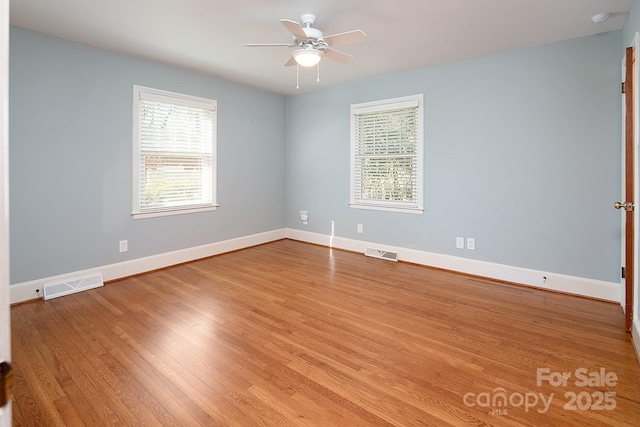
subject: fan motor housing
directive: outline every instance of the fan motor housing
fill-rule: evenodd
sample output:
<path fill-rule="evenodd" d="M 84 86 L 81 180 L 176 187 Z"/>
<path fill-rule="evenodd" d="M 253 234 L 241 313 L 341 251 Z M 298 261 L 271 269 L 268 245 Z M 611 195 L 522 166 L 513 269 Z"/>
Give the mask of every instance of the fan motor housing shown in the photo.
<path fill-rule="evenodd" d="M 315 28 L 308 27 L 304 27 L 303 30 L 309 39 L 320 39 L 323 37 L 323 33 L 319 30 Z"/>

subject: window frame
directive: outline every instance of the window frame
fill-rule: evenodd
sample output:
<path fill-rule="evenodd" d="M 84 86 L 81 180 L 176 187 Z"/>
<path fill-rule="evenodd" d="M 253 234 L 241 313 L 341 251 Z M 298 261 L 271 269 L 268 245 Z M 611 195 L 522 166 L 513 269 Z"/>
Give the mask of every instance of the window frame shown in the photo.
<path fill-rule="evenodd" d="M 218 206 L 217 201 L 217 101 L 210 99 L 142 86 L 133 85 L 133 141 L 132 152 L 133 156 L 132 217 L 138 219 L 216 210 Z M 140 123 L 141 116 L 140 114 L 141 102 L 144 98 L 172 104 L 211 110 L 213 114 L 212 118 L 211 165 L 211 202 L 187 205 L 173 206 L 166 206 L 145 210 L 140 207 L 140 166 L 140 156 L 141 152 L 140 133 L 141 128 Z"/>
<path fill-rule="evenodd" d="M 424 210 L 424 134 L 424 121 L 423 94 L 414 95 L 355 104 L 351 104 L 350 115 L 350 199 L 349 204 L 351 208 L 417 214 L 422 214 Z M 391 111 L 410 107 L 416 107 L 416 145 L 415 180 L 416 190 L 415 200 L 410 203 L 361 199 L 356 199 L 356 151 L 357 147 L 356 134 L 356 116 L 362 114 Z"/>

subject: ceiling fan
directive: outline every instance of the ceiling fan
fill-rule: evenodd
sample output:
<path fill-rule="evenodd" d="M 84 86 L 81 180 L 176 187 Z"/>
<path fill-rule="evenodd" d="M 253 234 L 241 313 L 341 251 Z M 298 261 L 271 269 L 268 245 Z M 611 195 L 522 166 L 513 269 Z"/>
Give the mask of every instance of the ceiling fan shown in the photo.
<path fill-rule="evenodd" d="M 291 53 L 291 58 L 283 65 L 287 66 L 298 65 L 306 67 L 316 66 L 324 56 L 340 63 L 348 63 L 353 59 L 352 55 L 333 49 L 333 46 L 362 42 L 366 40 L 366 34 L 360 30 L 355 30 L 328 36 L 324 36 L 320 30 L 312 27 L 317 18 L 312 14 L 302 14 L 301 19 L 302 25 L 295 21 L 284 19 L 279 20 L 293 36 L 294 40 L 292 43 L 259 43 L 245 44 L 249 47 L 271 47 L 275 46 L 294 47 L 299 47 Z"/>

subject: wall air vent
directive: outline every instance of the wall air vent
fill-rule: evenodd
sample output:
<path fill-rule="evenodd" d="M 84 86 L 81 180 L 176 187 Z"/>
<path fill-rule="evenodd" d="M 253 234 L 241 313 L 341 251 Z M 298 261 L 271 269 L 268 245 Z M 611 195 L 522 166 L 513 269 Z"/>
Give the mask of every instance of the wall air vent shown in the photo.
<path fill-rule="evenodd" d="M 398 253 L 394 252 L 371 248 L 367 248 L 364 254 L 367 256 L 386 260 L 391 261 L 397 262 L 398 258 Z"/>
<path fill-rule="evenodd" d="M 72 279 L 62 282 L 51 283 L 44 286 L 44 300 L 46 300 L 71 294 L 103 286 L 103 279 L 101 273 L 98 274 Z"/>

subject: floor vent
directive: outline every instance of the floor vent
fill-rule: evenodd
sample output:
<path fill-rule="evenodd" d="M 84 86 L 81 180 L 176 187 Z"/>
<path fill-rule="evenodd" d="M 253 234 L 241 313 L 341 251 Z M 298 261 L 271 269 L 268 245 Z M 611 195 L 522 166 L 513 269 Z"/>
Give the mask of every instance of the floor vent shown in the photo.
<path fill-rule="evenodd" d="M 397 262 L 398 258 L 398 254 L 395 252 L 386 251 L 378 249 L 371 248 L 367 248 L 365 252 L 365 255 L 371 257 L 387 260 Z"/>
<path fill-rule="evenodd" d="M 63 282 L 51 283 L 44 286 L 44 300 L 46 300 L 71 294 L 103 286 L 103 279 L 101 273 L 98 274 L 75 279 L 71 279 Z"/>

